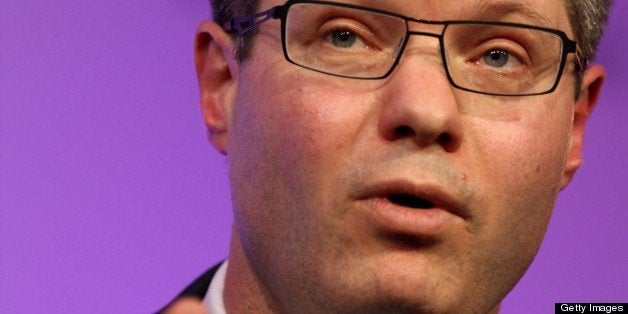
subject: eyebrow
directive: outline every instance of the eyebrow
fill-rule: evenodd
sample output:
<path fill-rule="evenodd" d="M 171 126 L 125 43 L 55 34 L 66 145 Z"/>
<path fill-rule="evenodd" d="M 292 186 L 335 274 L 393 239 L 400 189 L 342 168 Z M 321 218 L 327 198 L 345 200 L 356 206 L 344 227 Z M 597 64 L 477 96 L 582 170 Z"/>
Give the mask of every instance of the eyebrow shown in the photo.
<path fill-rule="evenodd" d="M 505 1 L 479 0 L 472 10 L 475 12 L 479 12 L 479 16 L 484 19 L 489 18 L 502 18 L 506 16 L 523 16 L 528 21 L 540 26 L 547 26 L 551 25 L 550 20 L 544 15 L 529 5 L 520 1 Z"/>

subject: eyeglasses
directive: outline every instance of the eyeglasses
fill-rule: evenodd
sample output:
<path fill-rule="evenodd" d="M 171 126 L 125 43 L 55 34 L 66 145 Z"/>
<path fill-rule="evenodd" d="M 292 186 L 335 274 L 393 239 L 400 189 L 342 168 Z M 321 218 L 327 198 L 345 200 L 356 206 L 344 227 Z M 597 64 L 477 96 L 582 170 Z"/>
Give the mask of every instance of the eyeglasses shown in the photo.
<path fill-rule="evenodd" d="M 223 26 L 226 31 L 236 32 L 242 35 L 271 19 L 280 19 L 283 50 L 286 60 L 303 68 L 335 76 L 359 79 L 383 79 L 390 75 L 399 62 L 410 37 L 414 35 L 433 37 L 439 39 L 440 53 L 447 77 L 451 85 L 459 89 L 482 94 L 500 96 L 522 96 L 548 94 L 555 90 L 563 72 L 568 54 L 575 53 L 577 69 L 584 67 L 575 41 L 569 39 L 564 32 L 548 28 L 516 23 L 460 20 L 452 21 L 431 21 L 416 19 L 390 12 L 351 4 L 324 1 L 290 0 L 284 4 L 259 13 L 235 18 Z M 410 31 L 410 23 L 442 26 L 442 32 L 437 33 Z"/>

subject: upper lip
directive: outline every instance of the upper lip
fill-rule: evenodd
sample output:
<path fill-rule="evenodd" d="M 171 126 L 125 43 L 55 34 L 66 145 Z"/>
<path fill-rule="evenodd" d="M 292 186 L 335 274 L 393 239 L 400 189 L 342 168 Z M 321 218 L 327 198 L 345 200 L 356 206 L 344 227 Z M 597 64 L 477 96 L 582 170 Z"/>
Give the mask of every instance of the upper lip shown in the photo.
<path fill-rule="evenodd" d="M 379 182 L 365 186 L 357 195 L 357 200 L 363 200 L 377 198 L 388 198 L 393 195 L 410 195 L 428 201 L 433 204 L 435 208 L 440 208 L 465 219 L 469 219 L 469 212 L 460 198 L 449 192 L 441 185 L 428 183 L 415 183 L 409 180 L 399 179 Z"/>

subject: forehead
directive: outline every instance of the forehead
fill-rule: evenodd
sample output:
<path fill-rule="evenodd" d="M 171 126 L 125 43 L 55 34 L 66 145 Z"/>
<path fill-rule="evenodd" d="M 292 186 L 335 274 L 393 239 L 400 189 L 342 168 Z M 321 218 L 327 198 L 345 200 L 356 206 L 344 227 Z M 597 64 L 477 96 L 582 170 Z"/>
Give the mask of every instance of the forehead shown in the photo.
<path fill-rule="evenodd" d="M 462 0 L 454 1 L 432 0 L 404 0 L 400 1 L 378 0 L 338 0 L 333 2 L 348 3 L 381 9 L 420 19 L 440 21 L 447 20 L 495 20 L 517 22 L 560 29 L 571 35 L 564 1 L 528 0 Z M 274 0 L 262 0 L 262 8 L 283 4 L 286 1 Z"/>

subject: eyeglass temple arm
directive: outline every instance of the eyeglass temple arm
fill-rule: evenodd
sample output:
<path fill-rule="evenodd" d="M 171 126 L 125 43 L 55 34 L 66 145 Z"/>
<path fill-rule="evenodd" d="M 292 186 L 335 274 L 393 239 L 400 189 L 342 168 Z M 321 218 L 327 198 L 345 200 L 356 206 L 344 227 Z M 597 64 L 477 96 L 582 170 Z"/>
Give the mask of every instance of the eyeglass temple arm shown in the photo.
<path fill-rule="evenodd" d="M 243 35 L 247 32 L 257 27 L 268 20 L 273 19 L 280 18 L 283 7 L 281 6 L 277 6 L 268 10 L 261 12 L 253 14 L 247 16 L 235 17 L 231 20 L 223 25 L 223 29 L 228 32 L 235 31 L 239 34 Z"/>
<path fill-rule="evenodd" d="M 589 60 L 584 56 L 584 53 L 581 46 L 576 43 L 575 41 L 569 40 L 566 43 L 567 54 L 568 53 L 572 53 L 572 51 L 575 55 L 575 64 L 577 67 L 578 71 L 581 71 L 585 70 L 588 65 Z"/>

